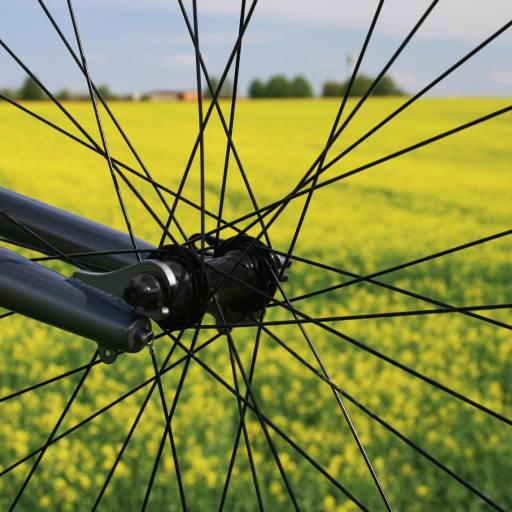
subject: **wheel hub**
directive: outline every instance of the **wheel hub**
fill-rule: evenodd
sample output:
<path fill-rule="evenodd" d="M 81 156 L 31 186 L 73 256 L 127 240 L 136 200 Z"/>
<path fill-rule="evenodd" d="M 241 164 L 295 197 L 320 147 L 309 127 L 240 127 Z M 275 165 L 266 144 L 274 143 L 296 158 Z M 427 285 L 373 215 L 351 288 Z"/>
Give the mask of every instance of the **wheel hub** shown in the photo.
<path fill-rule="evenodd" d="M 212 314 L 219 325 L 231 325 L 245 321 L 262 312 L 276 292 L 279 280 L 284 281 L 288 277 L 284 270 L 285 258 L 273 252 L 261 242 L 249 236 L 242 235 L 218 242 L 214 239 L 207 239 L 212 248 L 202 258 L 198 249 L 194 246 L 167 245 L 156 250 L 144 261 L 112 272 L 102 273 L 82 271 L 75 273 L 75 277 L 90 285 L 122 298 L 140 314 L 156 321 L 164 330 L 173 331 L 188 328 L 198 324 L 206 312 Z M 134 352 L 143 347 L 131 347 L 126 351 Z"/>
<path fill-rule="evenodd" d="M 237 236 L 213 245 L 213 250 L 206 254 L 203 262 L 198 249 L 175 245 L 167 246 L 149 256 L 169 266 L 175 277 L 174 286 L 158 286 L 153 277 L 144 274 L 131 280 L 126 289 L 123 296 L 127 302 L 137 309 L 168 308 L 168 315 L 159 322 L 164 329 L 175 330 L 190 327 L 198 323 L 206 312 L 212 314 L 219 324 L 228 324 L 239 323 L 264 310 L 266 306 L 277 290 L 277 278 L 282 275 L 281 280 L 287 279 L 283 271 L 284 258 L 272 252 L 262 243 L 248 236 Z M 152 286 L 138 284 L 144 282 L 152 281 Z"/>

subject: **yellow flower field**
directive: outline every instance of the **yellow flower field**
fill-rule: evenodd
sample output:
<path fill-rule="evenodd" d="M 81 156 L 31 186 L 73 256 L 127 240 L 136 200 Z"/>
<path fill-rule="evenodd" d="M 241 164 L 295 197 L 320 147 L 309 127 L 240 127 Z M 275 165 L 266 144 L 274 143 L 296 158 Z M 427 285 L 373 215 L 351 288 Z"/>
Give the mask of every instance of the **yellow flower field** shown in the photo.
<path fill-rule="evenodd" d="M 358 274 L 369 273 L 511 228 L 512 118 L 509 113 L 316 191 L 294 254 Z M 390 425 L 506 509 L 512 507 L 512 437 L 509 425 L 455 398 L 316 325 L 305 324 L 306 331 L 328 369 L 333 382 Z M 507 417 L 512 417 L 512 348 L 510 330 L 458 313 L 452 313 L 330 322 L 326 325 Z M 253 388 L 262 411 L 321 466 L 372 511 L 384 506 L 329 387 L 264 332 L 260 341 Z M 0 185 L 121 229 L 124 225 L 105 159 L 5 103 L 0 108 Z M 323 148 L 336 112 L 337 100 L 239 101 L 233 139 L 259 205 L 275 201 L 291 190 Z M 146 395 L 150 384 L 50 446 L 19 503 L 19 510 L 90 510 Z M 172 423 L 189 510 L 217 510 L 239 420 L 236 399 L 196 363 L 191 363 Z M 344 404 L 395 510 L 486 510 L 485 503 L 346 399 Z M 382 276 L 382 281 L 456 307 L 510 302 L 512 241 L 506 237 Z M 174 191 L 178 186 L 198 129 L 195 103 L 112 103 L 112 108 L 154 179 Z M 80 373 L 0 403 L 0 471 L 8 470 L 0 479 L 0 510 L 6 510 L 37 457 L 11 468 L 12 464 L 44 444 L 80 377 Z M 2 320 L 0 397 L 88 362 L 95 348 L 92 343 L 16 315 Z M 510 99 L 429 98 L 415 104 L 325 172 L 324 178 L 332 177 L 510 104 Z M 164 428 L 160 399 L 155 391 L 101 501 L 99 511 L 139 510 L 142 504 Z M 113 365 L 95 365 L 59 430 L 57 436 L 154 375 L 148 352 L 120 357 Z M 437 308 L 432 304 L 368 283 L 360 283 L 293 304 L 302 312 L 314 317 Z M 278 435 L 270 431 L 284 469 L 302 510 L 341 511 L 355 509 L 348 498 Z M 247 426 L 262 495 L 267 510 L 292 510 L 291 502 L 256 415 L 248 411 Z M 206 132 L 206 207 L 216 214 L 227 141 L 215 113 Z M 404 98 L 369 100 L 350 124 L 328 156 L 332 158 L 404 102 Z M 225 510 L 256 511 L 257 505 L 245 444 L 242 437 L 229 488 Z M 171 448 L 167 441 L 149 502 L 149 510 L 181 510 Z M 295 261 L 283 289 L 290 298 L 347 280 L 343 275 Z M 223 218 L 230 220 L 254 209 L 232 156 Z M 123 183 L 122 189 L 136 236 L 158 245 L 162 230 Z M 269 230 L 273 247 L 287 251 L 305 197 L 293 201 Z M 226 338 L 221 337 L 197 355 L 232 386 L 233 380 Z M 268 328 L 314 367 L 318 366 L 298 326 L 282 325 Z M 140 172 L 140 166 L 103 113 L 111 154 Z M 257 331 L 253 328 L 236 328 L 231 333 L 247 370 L 250 366 Z M 83 135 L 50 102 L 25 105 L 82 139 Z M 200 229 L 199 211 L 181 203 L 175 215 L 189 236 Z M 163 222 L 167 211 L 149 184 L 126 173 Z M 86 103 L 65 104 L 98 141 L 91 106 Z M 162 377 L 168 404 L 172 403 L 183 365 L 176 366 Z M 186 197 L 199 203 L 199 167 L 195 160 L 183 192 Z M 158 361 L 162 364 L 173 342 L 164 337 L 156 343 Z M 479 312 L 500 322 L 511 323 L 509 309 Z M 293 317 L 282 308 L 269 308 L 265 320 L 288 320 Z M 47 264 L 69 275 L 73 270 L 63 264 Z M 216 334 L 211 330 L 200 333 L 199 344 Z M 192 341 L 192 330 L 182 336 L 187 345 Z M 176 348 L 171 363 L 185 354 Z M 221 103 L 227 119 L 230 103 Z M 214 229 L 215 221 L 208 218 L 207 229 Z"/>

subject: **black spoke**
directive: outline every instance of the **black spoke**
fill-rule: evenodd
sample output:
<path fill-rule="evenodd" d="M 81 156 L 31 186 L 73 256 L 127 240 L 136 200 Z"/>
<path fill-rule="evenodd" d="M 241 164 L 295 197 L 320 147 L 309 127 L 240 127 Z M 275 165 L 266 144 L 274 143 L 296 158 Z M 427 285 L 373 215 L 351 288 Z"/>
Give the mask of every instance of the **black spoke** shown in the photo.
<path fill-rule="evenodd" d="M 108 404 L 74 425 L 58 436 L 55 436 L 49 444 L 49 446 L 68 436 L 108 410 L 112 408 L 150 384 L 156 383 L 156 377 L 150 377 L 141 383 Z M 0 477 L 2 477 L 14 469 L 39 453 L 44 449 L 45 444 L 29 453 L 9 466 L 0 471 Z M 218 339 L 222 335 L 222 331 L 203 343 L 193 351 L 196 353 L 202 350 Z M 160 374 L 162 375 L 185 362 L 188 356 L 184 356 L 179 359 L 164 369 Z M 162 334 L 155 337 L 155 339 L 165 336 Z"/>
<path fill-rule="evenodd" d="M 89 137 L 90 143 L 83 140 L 66 130 L 48 120 L 16 101 L 6 96 L 0 92 L 0 98 L 25 113 L 62 134 L 86 148 L 94 152 L 103 157 L 107 157 L 102 149 Z M 178 200 L 199 211 L 202 210 L 200 206 L 182 195 L 179 195 L 174 191 L 158 182 L 152 182 L 148 177 L 117 159 L 112 157 L 113 166 L 115 171 L 119 176 L 123 175 L 121 168 L 143 180 L 149 183 L 154 183 L 158 190 L 165 192 Z M 168 230 L 169 226 L 163 224 L 158 218 L 156 214 L 152 215 L 171 240 L 175 240 L 173 236 Z M 217 215 L 205 209 L 206 214 L 217 221 Z M 224 225 L 226 221 L 221 220 Z"/>
<path fill-rule="evenodd" d="M 259 213 L 259 208 L 241 161 L 232 140 L 232 132 L 226 123 L 222 110 L 218 102 L 218 98 L 225 80 L 234 58 L 238 55 L 241 50 L 242 39 L 249 21 L 256 6 L 258 0 L 254 0 L 252 4 L 244 23 L 242 17 L 237 41 L 229 58 L 216 90 L 213 89 L 212 83 L 195 37 L 196 27 L 192 28 L 191 24 L 183 4 L 182 0 L 178 0 L 179 6 L 195 49 L 196 59 L 196 68 L 198 63 L 203 73 L 212 96 L 211 102 L 203 121 L 200 125 L 199 134 L 193 147 L 178 189 L 178 195 L 174 201 L 171 215 L 166 225 L 168 225 L 174 213 L 178 199 L 185 185 L 189 171 L 195 156 L 198 147 L 201 148 L 201 142 L 204 136 L 204 131 L 214 107 L 217 112 L 227 138 L 228 151 L 232 152 L 250 198 L 259 222 L 264 230 L 267 244 L 271 246 L 267 231 L 264 228 L 263 218 Z M 160 246 L 164 243 L 165 237 L 165 233 L 161 237 Z"/>
<path fill-rule="evenodd" d="M 233 87 L 231 98 L 231 104 L 229 122 L 229 136 L 232 137 L 234 127 L 236 103 L 238 90 L 238 85 L 242 44 L 241 43 L 236 52 Z M 230 158 L 230 147 L 228 141 L 226 145 L 220 195 L 219 202 L 217 225 L 217 229 L 219 229 L 223 212 Z M 241 5 L 239 28 L 239 37 L 242 30 L 246 5 L 246 0 L 242 0 Z M 217 243 L 219 239 L 219 231 L 216 235 Z"/>
<path fill-rule="evenodd" d="M 503 33 L 510 28 L 512 22 L 511 20 L 485 40 L 451 66 L 403 104 L 347 148 L 334 159 L 329 162 L 321 171 L 322 173 L 337 161 L 342 158 L 365 140 L 395 117 L 438 84 L 475 55 L 479 52 Z M 312 179 L 307 179 L 301 184 L 304 185 Z M 372 88 L 375 86 L 372 83 Z"/>
<path fill-rule="evenodd" d="M 253 0 L 245 18 L 242 29 L 240 31 L 224 70 L 221 76 L 216 91 L 211 86 L 211 82 L 208 78 L 202 58 L 200 62 L 209 87 L 212 93 L 212 98 L 209 106 L 204 116 L 202 125 L 194 143 L 177 191 L 166 226 L 170 224 L 171 220 L 174 215 L 176 207 L 183 190 L 190 169 L 199 145 L 200 140 L 215 107 L 216 108 L 224 128 L 228 137 L 228 141 L 238 164 L 239 160 L 236 151 L 229 135 L 229 131 L 227 127 L 221 110 L 218 104 L 218 98 L 228 74 L 241 42 L 259 0 Z M 178 0 L 180 8 L 187 26 L 188 31 L 191 37 L 193 42 L 195 41 L 194 34 L 187 15 L 181 0 Z M 163 245 L 165 238 L 165 232 L 159 244 Z M 259 214 L 253 211 L 254 216 Z"/>
<path fill-rule="evenodd" d="M 201 66 L 199 70 L 195 70 L 199 77 L 200 70 L 203 72 L 207 85 L 212 96 L 212 102 L 217 112 L 227 139 L 227 150 L 232 152 L 255 212 L 259 211 L 259 208 L 240 158 L 232 140 L 232 132 L 226 123 L 223 113 L 218 101 L 218 95 L 221 91 L 222 78 L 216 91 L 214 89 L 199 47 L 198 38 L 194 36 L 197 32 L 196 24 L 194 20 L 194 28 L 192 28 L 182 0 L 178 0 L 179 5 L 196 52 L 196 65 Z M 243 16 L 240 20 L 238 35 L 239 41 L 237 43 L 235 52 L 235 59 L 239 59 L 239 55 L 241 51 L 242 39 L 245 31 L 244 27 Z M 260 225 L 264 229 L 264 224 L 261 215 L 257 214 Z M 201 140 L 204 136 L 201 128 L 202 124 L 200 124 L 200 141 L 199 148 L 201 148 Z M 267 245 L 271 246 L 267 231 L 265 233 Z M 228 62 L 226 70 L 232 65 Z M 232 112 L 234 116 L 233 107 Z"/>
<path fill-rule="evenodd" d="M 309 193 L 310 191 L 325 187 L 353 175 L 364 171 L 425 146 L 443 139 L 489 120 L 505 114 L 512 110 L 512 106 L 507 106 L 468 122 L 419 142 L 411 145 L 368 163 L 341 174 L 317 183 L 304 189 L 298 190 L 287 195 L 281 199 L 262 207 L 259 211 L 265 211 L 263 218 L 276 209 L 278 210 L 267 223 L 264 230 L 255 237 L 255 240 L 259 240 L 281 214 L 286 207 L 293 199 Z M 255 216 L 255 211 L 225 224 L 221 229 L 222 230 L 246 219 Z M 245 233 L 260 221 L 254 220 L 241 231 Z M 216 229 L 207 233 L 207 235 L 215 234 Z"/>
<path fill-rule="evenodd" d="M 502 304 L 496 304 L 454 307 L 439 309 L 433 309 L 394 311 L 373 313 L 319 317 L 315 317 L 311 320 L 300 318 L 295 318 L 291 320 L 272 320 L 257 322 L 247 322 L 220 324 L 201 324 L 199 327 L 203 329 L 239 328 L 288 325 L 307 324 L 318 322 L 322 323 L 372 319 L 430 315 L 479 311 L 484 311 L 506 309 L 512 309 L 512 303 L 506 303 Z M 267 306 L 278 306 L 282 304 L 275 302 Z M 293 300 L 289 299 L 290 303 Z"/>
<path fill-rule="evenodd" d="M 326 146 L 328 149 L 333 143 L 337 128 L 343 114 L 349 95 L 363 59 L 367 48 L 371 38 L 384 3 L 384 0 L 380 0 L 376 9 L 362 47 L 358 57 L 344 94 L 334 122 L 331 128 Z M 314 190 L 312 189 L 307 196 L 292 238 L 288 251 L 288 255 L 283 266 L 283 273 L 289 260 L 289 255 L 292 254 L 299 236 L 302 227 L 311 201 Z M 321 170 L 328 152 L 324 150 L 317 164 L 313 183 L 317 183 L 318 174 Z"/>
<path fill-rule="evenodd" d="M 315 320 L 307 315 L 295 309 L 294 311 L 300 316 L 307 319 L 312 320 L 314 324 L 342 339 L 358 347 L 415 377 L 420 379 L 469 405 L 507 424 L 512 425 L 512 420 L 497 412 L 481 404 L 433 379 L 391 357 L 387 356 L 381 352 L 331 327 Z"/>
<path fill-rule="evenodd" d="M 18 64 L 36 83 L 48 97 L 86 138 L 90 142 L 88 143 L 39 115 L 15 101 L 0 93 L 0 98 L 33 117 L 86 147 L 92 150 L 112 163 L 112 167 L 116 174 L 122 176 L 121 167 L 133 174 L 146 181 L 151 182 L 149 178 L 119 161 L 110 157 L 96 142 L 90 135 L 70 113 L 55 97 L 10 48 L 0 38 L 0 44 Z M 168 226 L 164 226 L 157 218 L 155 214 L 150 211 L 161 227 L 164 228 L 172 240 L 176 240 L 168 231 Z M 176 195 L 170 190 L 160 185 L 159 188 L 166 191 L 172 195 Z M 182 198 L 183 201 L 194 204 L 190 201 Z M 142 204 L 147 208 L 147 202 Z M 130 186 L 132 192 L 134 187 Z M 136 196 L 140 199 L 140 194 Z M 124 181 L 127 181 L 124 176 Z"/>
<path fill-rule="evenodd" d="M 367 507 L 337 480 L 311 456 L 292 439 L 270 419 L 260 412 L 262 421 L 281 437 L 284 441 L 292 447 L 348 498 L 362 510 L 368 511 Z M 178 341 L 179 346 L 185 351 L 191 354 L 191 357 L 209 374 L 220 384 L 232 394 L 240 399 L 243 403 L 247 404 L 247 407 L 257 415 L 257 409 L 250 399 L 247 400 L 233 389 L 228 383 L 196 355 L 190 352 L 182 343 Z M 250 387 L 245 388 L 250 389 Z"/>
<path fill-rule="evenodd" d="M 340 393 L 348 400 L 370 417 L 376 421 L 416 451 L 474 494 L 497 510 L 504 510 L 495 502 L 467 481 L 450 469 L 429 453 L 392 426 L 340 387 L 328 380 L 316 369 L 271 331 L 263 326 L 264 332 L 279 345 L 282 347 L 311 372 L 332 388 L 337 390 Z"/>
<path fill-rule="evenodd" d="M 322 294 L 377 277 L 404 269 L 428 261 L 486 243 L 495 240 L 508 236 L 512 233 L 512 229 L 508 229 L 500 232 L 465 243 L 415 259 L 378 271 L 341 283 L 331 286 L 293 298 L 292 302 L 301 300 Z"/>
<path fill-rule="evenodd" d="M 46 442 L 39 452 L 39 455 L 29 471 L 9 508 L 10 512 L 14 510 L 18 502 L 22 496 L 36 470 L 41 462 L 43 457 L 54 438 L 57 432 L 78 394 L 88 376 L 94 362 L 98 356 L 98 352 L 96 351 L 91 360 L 91 365 L 83 373 L 78 383 L 75 387 L 63 410 L 53 428 Z"/>
<path fill-rule="evenodd" d="M 112 478 L 133 435 L 155 389 L 157 384 L 155 379 L 144 399 L 128 433 L 107 476 L 103 484 L 92 508 L 92 512 L 96 511 Z M 159 373 L 165 368 L 173 354 L 177 346 L 176 344 L 173 344 L 160 368 Z M 181 338 L 183 331 L 177 337 Z"/>
<path fill-rule="evenodd" d="M 45 386 L 63 379 L 80 372 L 87 370 L 92 367 L 100 363 L 97 359 L 96 361 L 79 366 L 71 370 L 62 373 L 33 385 L 24 388 L 15 392 L 10 393 L 0 398 L 0 403 L 5 402 L 12 399 L 34 390 Z M 0 318 L 4 318 L 3 314 Z M 8 314 L 4 315 L 8 317 Z M 11 315 L 14 313 L 10 313 Z"/>
<path fill-rule="evenodd" d="M 223 510 L 228 491 L 234 465 L 236 458 L 239 443 L 242 430 L 242 418 L 245 422 L 245 417 L 247 410 L 247 401 L 249 397 L 248 391 L 245 392 L 245 401 L 242 408 L 242 412 L 235 439 L 222 492 L 219 507 L 219 511 Z M 261 328 L 258 328 L 256 334 L 254 347 L 252 355 L 249 373 L 249 384 L 252 384 L 253 379 L 256 366 L 256 362 L 261 338 Z M 254 474 L 253 479 L 255 486 L 255 491 L 257 495 L 259 509 L 264 510 L 263 503 L 256 481 L 256 475 Z M 264 316 L 260 313 L 260 322 Z"/>
<path fill-rule="evenodd" d="M 263 510 L 263 505 L 256 469 L 253 458 L 249 435 L 246 426 L 244 410 L 241 402 L 237 397 L 237 407 L 240 419 L 240 423 L 242 426 L 242 430 L 246 447 L 247 455 L 257 498 L 259 510 Z M 228 339 L 227 341 L 230 363 L 232 371 L 233 381 L 234 386 L 237 393 L 240 394 L 234 355 Z M 222 510 L 225 497 L 223 493 L 220 510 Z M 253 383 L 249 379 L 249 384 Z"/>
<path fill-rule="evenodd" d="M 339 338 L 344 340 L 376 356 L 385 361 L 422 380 L 464 402 L 506 423 L 512 425 L 512 420 L 489 408 L 473 400 L 458 392 L 451 389 L 439 382 L 407 366 L 371 347 L 321 322 L 286 303 L 278 302 L 281 307 L 307 320 Z M 238 281 L 240 280 L 236 277 L 227 272 L 222 272 L 224 279 L 231 279 Z M 264 292 L 258 291 L 261 295 L 271 300 L 276 301 L 273 297 Z M 250 285 L 246 284 L 244 285 L 252 289 Z M 473 315 L 474 313 L 466 312 Z"/>
<path fill-rule="evenodd" d="M 457 310 L 459 308 L 424 295 L 393 285 L 374 279 L 369 278 L 366 282 L 413 298 L 451 310 Z M 359 278 L 361 275 L 329 265 L 306 258 L 295 255 L 290 255 L 290 259 L 332 272 L 352 278 Z M 464 315 L 475 318 L 488 323 L 510 330 L 512 330 L 512 325 L 484 316 L 460 308 L 460 311 L 455 311 Z M 272 252 L 285 257 L 287 254 L 273 249 Z M 274 301 L 269 307 L 276 305 Z M 294 298 L 289 300 L 293 302 Z"/>
<path fill-rule="evenodd" d="M 122 196 L 113 166 L 104 132 L 100 115 L 96 102 L 96 97 L 92 87 L 91 80 L 85 55 L 72 4 L 72 0 L 67 0 L 68 9 L 70 14 L 71 20 L 81 59 L 84 73 L 86 78 L 90 100 L 92 105 L 97 126 L 100 136 L 102 145 L 115 190 L 122 213 L 130 238 L 133 247 L 136 251 L 136 257 L 140 263 L 141 259 L 129 217 Z"/>
<path fill-rule="evenodd" d="M 294 508 L 298 512 L 300 509 L 296 497 L 290 482 L 282 464 L 277 450 L 268 430 L 266 423 L 264 422 L 262 413 L 257 403 L 248 378 L 245 371 L 240 358 L 232 337 L 228 330 L 226 333 L 230 351 L 235 359 L 251 402 L 268 444 L 273 457 L 279 470 L 282 479 Z M 216 297 L 215 300 L 216 307 L 223 321 L 225 321 L 222 309 Z M 241 395 L 235 390 L 236 397 L 240 400 Z"/>
<path fill-rule="evenodd" d="M 0 214 L 7 218 L 12 223 L 19 227 L 35 239 L 43 243 L 50 251 L 58 254 L 64 261 L 80 268 L 82 268 L 80 264 L 74 260 L 69 256 L 65 254 L 48 241 L 42 236 L 23 224 L 23 223 L 8 213 L 1 209 L 0 210 Z M 26 248 L 30 248 L 29 246 Z"/>
<path fill-rule="evenodd" d="M 512 110 L 512 106 L 509 105 L 451 129 L 440 133 L 429 138 L 396 151 L 363 165 L 341 174 L 317 183 L 306 188 L 300 189 L 301 183 L 291 192 L 280 199 L 266 205 L 256 211 L 245 214 L 235 219 L 225 223 L 220 229 L 220 231 L 232 227 L 261 213 L 263 218 L 267 216 L 273 211 L 278 209 L 271 220 L 267 222 L 266 231 L 273 222 L 283 211 L 291 201 L 314 190 L 330 185 L 347 177 L 361 172 L 430 144 L 487 121 L 505 114 Z M 260 221 L 258 219 L 253 221 L 240 231 L 245 233 Z M 323 167 L 324 170 L 332 165 L 342 157 L 343 153 L 340 154 Z M 209 237 L 217 232 L 217 228 L 206 233 Z M 510 26 L 512 22 L 509 22 L 505 27 L 501 29 L 500 33 Z M 263 232 L 258 235 L 258 239 L 263 236 Z M 303 184 L 311 182 L 311 178 Z"/>
<path fill-rule="evenodd" d="M 170 212 L 170 208 L 146 166 L 145 166 L 130 140 L 109 107 L 107 103 L 100 93 L 91 79 L 91 85 L 95 95 L 105 109 L 107 113 L 126 143 L 135 158 L 143 170 L 165 208 Z M 86 70 L 79 58 L 76 54 L 45 4 L 43 0 L 37 0 L 42 9 L 72 57 L 82 72 L 86 75 Z M 185 240 L 187 238 L 179 223 L 175 220 L 178 229 Z"/>
<path fill-rule="evenodd" d="M 195 53 L 196 80 L 197 96 L 198 118 L 198 124 L 200 132 L 199 146 L 200 160 L 200 203 L 201 207 L 200 222 L 200 235 L 202 271 L 204 272 L 205 242 L 205 190 L 205 165 L 204 142 L 204 133 L 201 129 L 203 122 L 203 109 L 202 84 L 199 51 L 199 32 L 198 23 L 197 0 L 192 0 L 193 12 L 194 33 L 193 37 Z"/>
<path fill-rule="evenodd" d="M 333 136 L 332 140 L 328 146 L 329 148 L 336 141 L 354 116 L 368 98 L 378 83 L 403 51 L 416 33 L 426 20 L 440 0 L 433 0 L 426 10 L 388 61 L 367 90 L 363 95 L 339 128 Z M 312 179 L 307 179 L 308 174 L 310 174 L 309 170 L 301 181 L 302 186 L 309 181 L 316 181 L 321 173 L 326 169 L 321 165 Z"/>
<path fill-rule="evenodd" d="M 150 343 L 149 350 L 152 362 L 161 403 L 164 415 L 165 422 L 164 437 L 164 444 L 165 442 L 165 435 L 168 434 L 176 474 L 181 503 L 183 512 L 187 510 L 186 500 L 181 475 L 181 471 L 172 428 L 170 423 L 171 419 L 169 413 L 161 380 L 161 373 L 158 367 L 153 343 Z M 145 495 L 142 510 L 146 510 L 147 505 L 156 473 L 157 466 L 162 454 L 162 449 L 160 449 L 155 463 L 149 486 Z"/>
<path fill-rule="evenodd" d="M 340 396 L 336 390 L 332 388 L 333 395 L 355 441 L 384 504 L 386 510 L 391 511 L 391 507 L 377 475 L 372 465 L 370 460 L 347 410 Z M 298 326 L 324 377 L 330 382 L 332 382 L 326 367 L 321 358 L 319 353 L 305 329 L 303 325 L 299 323 Z M 286 304 L 290 309 L 295 320 L 299 319 L 292 307 L 286 294 L 273 270 L 269 268 L 277 287 L 283 298 Z"/>
<path fill-rule="evenodd" d="M 175 393 L 169 414 L 166 418 L 165 426 L 161 438 L 157 454 L 153 466 L 152 471 L 145 495 L 142 510 L 146 509 L 151 491 L 153 486 L 160 460 L 162 455 L 166 437 L 171 430 L 171 424 L 183 387 L 190 363 L 191 356 L 187 354 L 184 358 L 184 366 Z M 199 333 L 200 330 L 196 329 L 191 343 L 190 352 L 193 354 Z M 174 347 L 178 344 L 181 336 L 174 338 Z M 182 508 L 186 510 L 186 504 L 182 498 Z"/>

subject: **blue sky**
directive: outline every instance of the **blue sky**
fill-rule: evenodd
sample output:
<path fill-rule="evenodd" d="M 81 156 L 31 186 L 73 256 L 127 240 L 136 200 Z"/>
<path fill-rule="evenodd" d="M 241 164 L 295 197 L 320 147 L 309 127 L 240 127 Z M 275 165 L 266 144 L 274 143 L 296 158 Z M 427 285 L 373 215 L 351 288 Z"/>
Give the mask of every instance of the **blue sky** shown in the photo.
<path fill-rule="evenodd" d="M 166 88 L 193 88 L 195 83 L 193 48 L 176 0 L 75 0 L 74 4 L 92 75 L 96 83 L 107 83 L 117 92 L 138 92 Z M 308 77 L 318 91 L 325 79 L 342 79 L 347 75 L 346 54 L 357 55 L 377 1 L 370 0 L 260 0 L 244 40 L 240 85 L 243 93 L 252 78 L 281 73 L 291 76 L 301 73 Z M 420 88 L 512 18 L 512 0 L 441 0 L 406 51 L 394 65 L 390 73 L 411 93 Z M 86 85 L 36 0 L 3 0 L 0 27 L 1 37 L 53 91 L 65 86 L 75 91 L 86 91 Z M 455 74 L 432 91 L 437 95 L 512 95 L 512 30 L 511 28 Z M 221 73 L 236 38 L 241 0 L 198 0 L 201 47 L 211 76 Z M 422 0 L 386 0 L 362 70 L 375 75 L 431 1 Z M 15 86 L 23 79 L 23 73 L 4 51 L 0 49 L 0 86 Z M 65 0 L 45 0 L 71 41 L 72 33 Z M 191 16 L 191 0 L 183 0 Z"/>

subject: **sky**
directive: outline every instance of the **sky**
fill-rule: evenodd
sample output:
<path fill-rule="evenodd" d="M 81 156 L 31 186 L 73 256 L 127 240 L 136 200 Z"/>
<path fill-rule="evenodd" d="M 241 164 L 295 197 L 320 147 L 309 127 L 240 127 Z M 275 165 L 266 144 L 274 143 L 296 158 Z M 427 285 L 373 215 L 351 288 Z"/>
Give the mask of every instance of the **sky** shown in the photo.
<path fill-rule="evenodd" d="M 195 87 L 195 69 L 194 50 L 177 0 L 74 0 L 74 6 L 92 78 L 97 84 L 106 83 L 117 93 L 140 93 L 160 89 L 186 89 Z M 290 77 L 303 73 L 318 91 L 325 80 L 343 80 L 348 74 L 347 55 L 358 56 L 378 0 L 258 0 L 243 41 L 239 89 L 243 95 L 253 77 L 265 79 L 280 72 Z M 497 30 L 512 19 L 512 0 L 440 0 L 406 49 L 392 66 L 390 73 L 402 88 L 412 93 L 420 89 Z M 0 38 L 53 91 L 65 87 L 77 92 L 86 90 L 86 83 L 36 0 L 2 0 L 0 19 Z M 510 28 L 431 91 L 435 95 L 512 95 L 512 28 Z M 236 41 L 242 0 L 197 0 L 201 51 L 211 76 L 221 74 Z M 376 27 L 361 68 L 363 72 L 376 75 L 430 4 L 431 0 L 385 0 Z M 24 73 L 11 57 L 0 47 L 0 87 L 15 87 L 23 80 Z M 65 34 L 76 47 L 65 0 L 44 0 Z M 182 0 L 192 21 L 192 0 Z M 247 0 L 247 11 L 254 0 Z"/>

